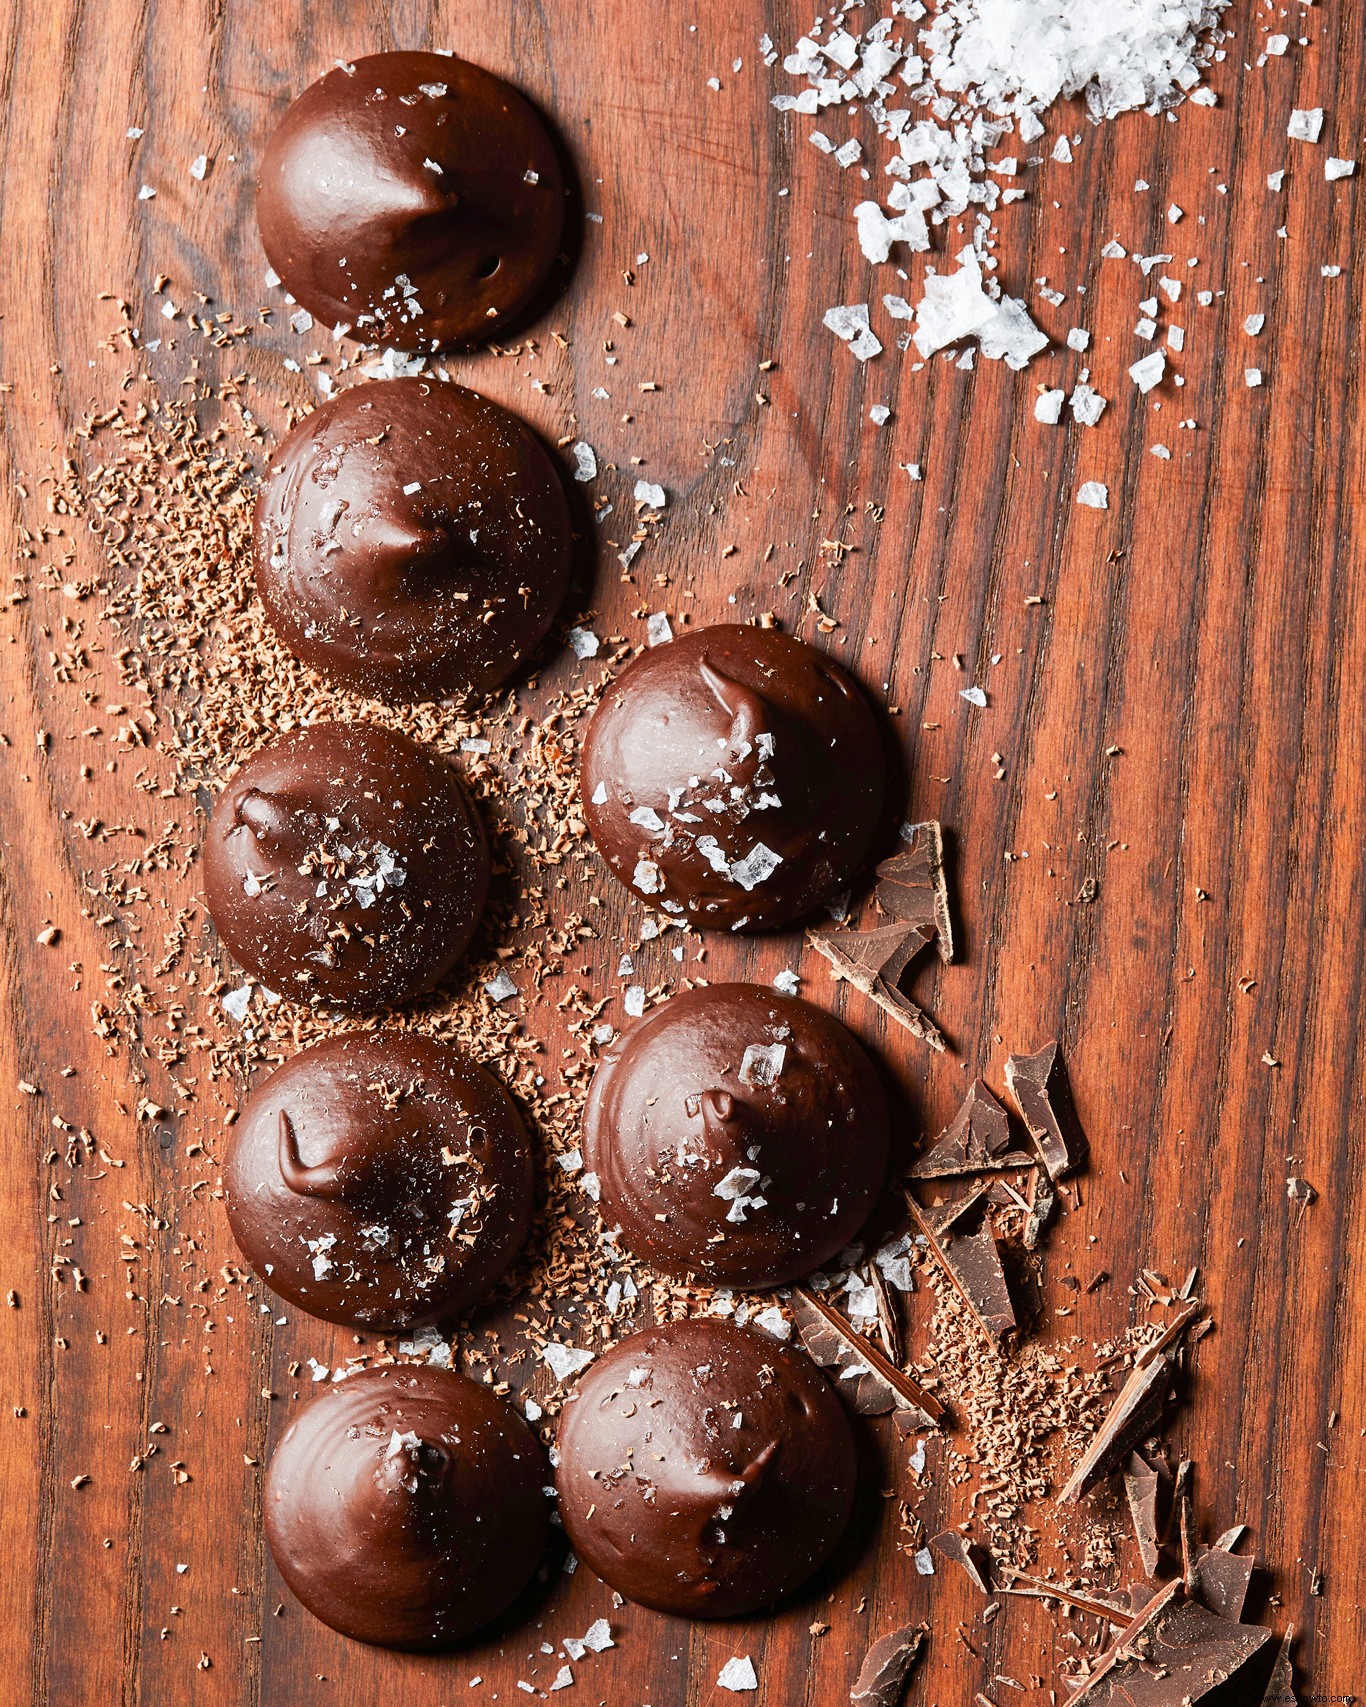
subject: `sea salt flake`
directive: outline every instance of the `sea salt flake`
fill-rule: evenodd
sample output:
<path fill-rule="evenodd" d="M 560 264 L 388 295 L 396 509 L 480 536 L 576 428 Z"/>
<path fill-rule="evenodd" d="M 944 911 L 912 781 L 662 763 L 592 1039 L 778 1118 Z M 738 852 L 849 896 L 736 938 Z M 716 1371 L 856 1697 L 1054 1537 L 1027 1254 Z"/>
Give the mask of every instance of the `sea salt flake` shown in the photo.
<path fill-rule="evenodd" d="M 959 696 L 974 706 L 980 708 L 985 708 L 988 702 L 985 690 L 979 686 L 975 685 L 960 691 Z"/>
<path fill-rule="evenodd" d="M 192 177 L 199 181 L 203 181 L 208 170 L 209 160 L 207 155 L 201 154 L 190 163 L 189 172 Z"/>
<path fill-rule="evenodd" d="M 1130 376 L 1143 394 L 1147 393 L 1160 383 L 1165 373 L 1166 363 L 1165 353 L 1159 349 L 1131 365 L 1128 371 Z"/>
<path fill-rule="evenodd" d="M 645 505 L 651 508 L 661 510 L 666 506 L 667 498 L 665 490 L 661 485 L 642 480 L 636 480 L 633 497 L 637 503 Z"/>
<path fill-rule="evenodd" d="M 1062 408 L 1066 394 L 1062 389 L 1041 391 L 1036 398 L 1034 405 L 1034 415 L 1037 420 L 1045 424 L 1056 424 L 1060 421 Z"/>
<path fill-rule="evenodd" d="M 1328 181 L 1333 181 L 1348 178 L 1354 175 L 1356 168 L 1356 161 L 1329 156 L 1325 162 L 1325 176 Z"/>
<path fill-rule="evenodd" d="M 730 1658 L 722 1668 L 717 1679 L 718 1686 L 732 1692 L 742 1692 L 758 1690 L 758 1679 L 752 1661 L 749 1656 Z"/>
<path fill-rule="evenodd" d="M 1248 335 L 1255 336 L 1260 334 L 1265 324 L 1266 317 L 1264 313 L 1255 313 L 1247 316 L 1244 321 L 1243 328 Z"/>
<path fill-rule="evenodd" d="M 1292 111 L 1287 130 L 1287 136 L 1291 139 L 1315 143 L 1319 140 L 1323 125 L 1324 113 L 1322 107 L 1311 109 L 1296 109 Z"/>
<path fill-rule="evenodd" d="M 792 1326 L 779 1307 L 774 1304 L 750 1317 L 751 1323 L 778 1340 L 785 1341 L 791 1338 Z M 739 1426 L 738 1420 L 735 1426 Z"/>
<path fill-rule="evenodd" d="M 1078 424 L 1092 427 L 1098 424 L 1107 405 L 1107 399 L 1092 388 L 1089 384 L 1079 383 L 1074 389 L 1068 403 Z"/>
<path fill-rule="evenodd" d="M 928 1547 L 923 1547 L 914 1554 L 914 1563 L 917 1573 L 923 1576 L 933 1576 L 935 1572 L 933 1557 Z"/>
<path fill-rule="evenodd" d="M 672 626 L 666 613 L 658 612 L 649 615 L 647 619 L 647 644 L 652 647 L 671 642 L 673 638 Z"/>
<path fill-rule="evenodd" d="M 1261 370 L 1255 367 L 1247 367 L 1245 371 L 1245 382 L 1248 388 L 1256 388 L 1261 386 L 1263 382 L 1263 376 Z"/>
<path fill-rule="evenodd" d="M 574 627 L 569 630 L 568 639 L 572 650 L 579 659 L 586 659 L 596 656 L 600 649 L 600 639 L 593 631 L 580 627 Z"/>
<path fill-rule="evenodd" d="M 775 1043 L 768 1045 L 749 1044 L 745 1048 L 738 1074 L 741 1083 L 752 1087 L 767 1087 L 775 1083 L 781 1074 L 787 1052 L 785 1044 Z"/>
<path fill-rule="evenodd" d="M 1078 490 L 1076 502 L 1081 506 L 1101 510 L 1108 510 L 1108 488 L 1102 482 L 1086 481 Z"/>
<path fill-rule="evenodd" d="M 751 891 L 759 884 L 767 880 L 782 862 L 782 857 L 759 841 L 744 858 L 730 866 L 730 877 L 746 891 Z"/>
<path fill-rule="evenodd" d="M 560 1342 L 549 1341 L 541 1349 L 541 1357 L 557 1380 L 561 1382 L 581 1371 L 594 1361 L 595 1353 L 587 1349 L 568 1346 Z"/>
<path fill-rule="evenodd" d="M 581 482 L 587 482 L 596 478 L 598 471 L 596 453 L 591 445 L 582 440 L 577 442 L 571 447 L 575 461 L 574 480 Z"/>
<path fill-rule="evenodd" d="M 823 317 L 823 324 L 839 338 L 849 344 L 852 354 L 862 363 L 881 353 L 883 345 L 870 328 L 868 304 L 838 306 L 827 310 Z"/>
<path fill-rule="evenodd" d="M 1088 349 L 1090 342 L 1090 332 L 1078 326 L 1070 329 L 1066 335 L 1066 343 L 1069 348 L 1078 352 L 1084 352 Z"/>
<path fill-rule="evenodd" d="M 484 985 L 485 991 L 496 1004 L 519 994 L 518 987 L 505 970 L 500 970 L 495 977 Z"/>

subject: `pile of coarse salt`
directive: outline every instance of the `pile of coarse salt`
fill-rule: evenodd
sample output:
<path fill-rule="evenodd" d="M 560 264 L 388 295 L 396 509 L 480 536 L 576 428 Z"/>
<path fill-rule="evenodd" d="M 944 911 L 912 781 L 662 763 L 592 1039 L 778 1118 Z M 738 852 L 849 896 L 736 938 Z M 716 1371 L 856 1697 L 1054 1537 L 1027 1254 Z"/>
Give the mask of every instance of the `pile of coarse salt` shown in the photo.
<path fill-rule="evenodd" d="M 984 355 L 1020 368 L 1049 343 L 1019 299 L 1004 296 L 992 278 L 992 213 L 1023 195 L 1016 156 L 987 159 L 1011 134 L 1027 145 L 1044 135 L 1043 115 L 1059 97 L 1082 96 L 1095 122 L 1139 108 L 1158 113 L 1188 98 L 1212 105 L 1213 95 L 1199 86 L 1204 67 L 1218 52 L 1220 18 L 1229 0 L 992 0 L 941 0 L 932 12 L 919 0 L 890 0 L 890 13 L 859 33 L 848 28 L 845 11 L 817 22 L 782 61 L 784 71 L 807 82 L 802 92 L 772 97 L 777 109 L 814 115 L 860 103 L 890 148 L 884 172 L 892 181 L 883 196 L 860 200 L 853 215 L 862 252 L 874 265 L 896 260 L 898 251 L 927 252 L 932 228 L 972 215 L 970 239 L 953 274 L 930 274 L 923 297 L 914 307 L 897 294 L 884 295 L 883 305 L 891 319 L 916 319 L 916 331 L 899 339 L 902 349 L 913 341 L 922 358 L 971 337 Z M 864 361 L 883 347 L 871 327 L 867 303 L 830 309 L 825 322 Z M 857 140 L 838 145 L 817 128 L 809 140 L 846 170 L 857 165 L 862 180 L 872 180 Z M 767 36 L 760 43 L 769 66 L 780 56 Z M 1071 150 L 1065 134 L 1055 147 Z"/>

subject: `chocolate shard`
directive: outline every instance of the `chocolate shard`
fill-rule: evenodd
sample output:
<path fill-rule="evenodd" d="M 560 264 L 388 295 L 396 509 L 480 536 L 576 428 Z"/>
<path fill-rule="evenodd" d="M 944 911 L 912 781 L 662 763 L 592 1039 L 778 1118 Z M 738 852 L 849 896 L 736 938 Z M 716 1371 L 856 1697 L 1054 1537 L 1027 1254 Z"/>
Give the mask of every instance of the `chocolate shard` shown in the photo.
<path fill-rule="evenodd" d="M 944 1039 L 930 1018 L 898 988 L 899 980 L 913 957 L 930 941 L 930 937 L 917 926 L 900 923 L 873 929 L 807 930 L 807 942 L 831 963 L 833 977 L 851 984 L 907 1030 L 941 1053 L 945 1048 Z"/>
<path fill-rule="evenodd" d="M 820 1367 L 838 1372 L 833 1383 L 843 1399 L 859 1415 L 882 1415 L 894 1410 L 904 1410 L 915 1415 L 921 1426 L 932 1427 L 944 1417 L 944 1405 L 931 1393 L 891 1362 L 879 1348 L 859 1334 L 841 1314 L 808 1288 L 794 1287 L 789 1303 L 805 1350 Z"/>
<path fill-rule="evenodd" d="M 1057 1041 L 1053 1041 L 1033 1055 L 1008 1057 L 1005 1072 L 1006 1082 L 1051 1179 L 1055 1182 L 1080 1164 L 1088 1147 L 1077 1117 Z"/>
<path fill-rule="evenodd" d="M 1134 1368 L 1059 1496 L 1060 1504 L 1080 1497 L 1116 1468 L 1141 1441 L 1154 1432 L 1159 1422 L 1171 1372 L 1170 1359 L 1159 1357 Z"/>
<path fill-rule="evenodd" d="M 1151 1464 L 1137 1452 L 1131 1452 L 1124 1469 L 1124 1483 L 1127 1501 L 1145 1572 L 1150 1579 L 1156 1576 L 1161 1558 L 1162 1502 L 1164 1491 L 1164 1478 L 1160 1468 Z"/>
<path fill-rule="evenodd" d="M 1130 1622 L 1134 1614 L 1127 1599 L 1101 1595 L 1047 1579 L 1034 1577 L 1003 1563 L 1000 1568 L 1008 1583 L 1001 1592 L 1055 1601 L 1106 1620 L 1118 1629 Z"/>
<path fill-rule="evenodd" d="M 929 1545 L 947 1559 L 963 1567 L 975 1587 L 985 1596 L 994 1592 L 990 1557 L 984 1548 L 959 1532 L 951 1530 L 931 1538 Z"/>
<path fill-rule="evenodd" d="M 875 899 L 879 907 L 891 917 L 916 926 L 933 938 L 940 958 L 946 965 L 953 960 L 953 939 L 944 860 L 942 828 L 938 821 L 926 821 L 903 827 L 906 849 L 878 865 Z"/>
<path fill-rule="evenodd" d="M 984 1214 L 974 1231 L 964 1225 L 969 1213 L 990 1188 L 984 1185 L 944 1213 L 925 1209 L 908 1193 L 907 1204 L 944 1270 L 987 1335 L 997 1342 L 1018 1324 L 996 1241 L 988 1217 Z"/>
<path fill-rule="evenodd" d="M 1241 1621 L 1257 1560 L 1250 1555 L 1240 1555 L 1218 1547 L 1200 1552 L 1195 1563 L 1195 1592 L 1204 1605 L 1219 1616 L 1234 1622 Z"/>
<path fill-rule="evenodd" d="M 1294 1686 L 1293 1645 L 1295 1632 L 1293 1626 L 1285 1632 L 1272 1671 L 1261 1700 L 1260 1707 L 1298 1707 L 1298 1699 Z"/>
<path fill-rule="evenodd" d="M 1196 1707 L 1206 1699 L 1230 1700 L 1223 1687 L 1237 1680 L 1248 1681 L 1250 1664 L 1273 1638 L 1270 1631 L 1258 1626 L 1236 1624 L 1221 1618 L 1187 1597 L 1179 1578 L 1166 1586 L 1120 1634 L 1090 1675 L 1070 1697 L 1065 1707 Z"/>
<path fill-rule="evenodd" d="M 928 1636 L 928 1628 L 907 1626 L 879 1638 L 868 1650 L 850 1695 L 851 1707 L 897 1707 L 903 1697 L 909 1673 Z"/>
<path fill-rule="evenodd" d="M 1029 1205 L 1023 1235 L 1023 1243 L 1027 1249 L 1035 1249 L 1050 1220 L 1057 1201 L 1057 1195 L 1045 1168 L 1036 1165 L 1031 1175 Z"/>
<path fill-rule="evenodd" d="M 981 1080 L 973 1081 L 954 1119 L 910 1170 L 911 1178 L 947 1177 L 1031 1165 L 1033 1155 L 1012 1150 L 1008 1118 L 1005 1110 Z"/>

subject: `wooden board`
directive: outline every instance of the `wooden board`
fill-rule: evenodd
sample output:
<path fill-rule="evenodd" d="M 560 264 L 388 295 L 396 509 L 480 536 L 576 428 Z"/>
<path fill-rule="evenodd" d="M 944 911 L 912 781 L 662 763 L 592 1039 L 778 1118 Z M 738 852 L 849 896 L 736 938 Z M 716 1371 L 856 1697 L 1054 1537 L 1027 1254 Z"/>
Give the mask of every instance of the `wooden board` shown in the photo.
<path fill-rule="evenodd" d="M 579 432 L 624 471 L 633 456 L 673 494 L 666 526 L 629 585 L 605 550 L 594 601 L 602 629 L 644 639 L 637 609 L 666 607 L 699 622 L 774 612 L 785 627 L 827 645 L 895 706 L 913 813 L 951 826 L 966 961 L 923 978 L 920 992 L 957 1051 L 935 1060 L 803 960 L 804 987 L 883 1049 L 909 1096 L 907 1125 L 942 1125 L 973 1071 L 1000 1085 L 1005 1053 L 1062 1037 L 1093 1157 L 1081 1205 L 1054 1235 L 1051 1261 L 1118 1277 L 1076 1310 L 1082 1335 L 1118 1331 L 1137 1308 L 1125 1285 L 1144 1266 L 1178 1279 L 1197 1263 L 1217 1321 L 1177 1436 L 1199 1461 L 1201 1507 L 1214 1523 L 1249 1521 L 1316 1698 L 1344 1697 L 1366 1676 L 1366 1559 L 1357 1524 L 1366 1460 L 1366 1212 L 1362 1192 L 1366 593 L 1362 190 L 1323 181 L 1322 156 L 1361 152 L 1366 16 L 1361 0 L 1287 8 L 1310 44 L 1258 68 L 1250 4 L 1233 5 L 1238 37 L 1211 77 L 1219 105 L 1092 129 L 1001 222 L 1004 277 L 1091 288 L 1044 321 L 1092 328 L 1095 381 L 1112 401 L 1099 428 L 1040 427 L 1030 408 L 1039 377 L 1069 383 L 1081 359 L 1053 354 L 1024 374 L 884 357 L 862 369 L 819 325 L 824 309 L 882 291 L 852 244 L 853 186 L 772 106 L 758 35 L 789 46 L 812 19 L 788 0 L 661 6 L 638 0 L 510 0 L 500 5 L 10 0 L 0 56 L 0 480 L 7 533 L 50 456 L 100 394 L 88 364 L 116 321 L 100 290 L 126 295 L 149 325 L 154 273 L 250 317 L 264 292 L 251 204 L 254 161 L 288 98 L 337 58 L 394 46 L 446 45 L 520 81 L 561 126 L 593 213 L 573 288 L 540 326 L 541 360 L 461 359 L 454 370 L 557 436 Z M 711 1628 L 620 1608 L 586 1569 L 559 1583 L 530 1620 L 439 1660 L 357 1649 L 314 1622 L 284 1594 L 260 1539 L 258 1467 L 300 1389 L 287 1366 L 326 1341 L 311 1324 L 168 1308 L 195 1235 L 204 1276 L 234 1255 L 220 1208 L 185 1203 L 194 1115 L 163 1141 L 134 1117 L 135 1076 L 92 1037 L 88 1010 L 108 948 L 81 886 L 92 857 L 80 822 L 136 819 L 127 763 L 79 774 L 116 675 L 99 659 L 89 700 L 56 686 L 49 658 L 77 605 L 38 589 L 3 614 L 0 776 L 3 1136 L 0 1343 L 0 1557 L 7 1574 L 0 1696 L 14 1703 L 514 1702 L 558 1668 L 537 1650 L 609 1615 L 618 1646 L 581 1666 L 565 1701 L 700 1707 L 730 1655 L 753 1655 L 760 1707 L 841 1702 L 870 1639 L 907 1619 L 936 1631 L 913 1701 L 1016 1700 L 996 1674 L 1052 1683 L 1069 1644 L 1037 1605 L 1015 1603 L 984 1633 L 966 1579 L 919 1577 L 897 1542 L 894 1502 L 880 1500 L 836 1569 L 771 1619 Z M 1143 402 L 1126 378 L 1140 286 L 1133 264 L 1095 259 L 1109 237 L 1185 260 L 1180 375 Z M 59 1114 L 127 1163 L 96 1182 L 44 1166 Z M 767 977 L 800 954 L 797 938 L 711 943 L 710 974 Z M 915 1492 L 885 1444 L 881 1486 L 913 1496 L 928 1531 L 964 1514 L 949 1487 Z M 281 325 L 261 331 L 246 362 L 269 398 L 285 388 L 278 357 L 299 343 Z M 1329 119 L 1319 148 L 1284 141 L 1290 108 L 1321 105 Z M 169 1430 L 155 1475 L 128 1472 L 155 1421 Z M 1073 504 L 1083 479 L 1107 482 L 1108 512 Z M 1292 1173 L 1318 1190 L 1307 1209 L 1286 1199 Z M 122 1204 L 147 1204 L 169 1224 L 154 1233 Z M 592 878 L 618 921 L 623 898 L 598 869 Z M 969 682 L 988 686 L 985 711 L 959 697 Z M 809 594 L 840 626 L 818 635 Z"/>

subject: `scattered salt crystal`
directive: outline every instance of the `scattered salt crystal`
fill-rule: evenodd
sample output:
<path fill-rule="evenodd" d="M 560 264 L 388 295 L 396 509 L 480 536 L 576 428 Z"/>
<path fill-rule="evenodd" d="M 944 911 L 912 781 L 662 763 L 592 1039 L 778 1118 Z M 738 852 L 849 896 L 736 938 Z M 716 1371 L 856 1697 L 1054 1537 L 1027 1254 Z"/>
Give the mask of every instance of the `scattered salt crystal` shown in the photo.
<path fill-rule="evenodd" d="M 566 1664 L 561 1666 L 555 1677 L 549 1686 L 549 1692 L 554 1692 L 573 1685 L 574 1679 L 570 1665 Z"/>
<path fill-rule="evenodd" d="M 717 1686 L 732 1692 L 741 1692 L 758 1690 L 758 1679 L 752 1661 L 748 1656 L 730 1658 L 723 1667 L 717 1678 Z"/>
<path fill-rule="evenodd" d="M 1135 325 L 1134 332 L 1135 336 L 1151 341 L 1156 331 L 1156 322 L 1148 317 L 1143 317 Z"/>
<path fill-rule="evenodd" d="M 782 857 L 759 841 L 743 859 L 730 866 L 730 877 L 747 891 L 751 891 L 759 884 L 767 880 L 782 862 Z"/>
<path fill-rule="evenodd" d="M 499 1003 L 519 993 L 518 988 L 505 970 L 500 970 L 495 977 L 484 985 L 485 991 L 495 1003 Z"/>
<path fill-rule="evenodd" d="M 1067 332 L 1066 339 L 1067 346 L 1074 351 L 1083 352 L 1088 349 L 1090 341 L 1090 332 L 1080 327 L 1074 327 Z"/>
<path fill-rule="evenodd" d="M 1245 382 L 1248 388 L 1256 388 L 1261 386 L 1263 382 L 1263 376 L 1261 370 L 1255 367 L 1250 367 L 1245 370 Z"/>
<path fill-rule="evenodd" d="M 568 639 L 572 650 L 579 659 L 586 659 L 596 656 L 600 648 L 600 639 L 593 631 L 580 627 L 574 627 L 569 630 Z"/>
<path fill-rule="evenodd" d="M 413 481 L 406 484 L 402 488 L 404 495 L 413 495 L 421 490 L 422 486 L 420 481 Z"/>
<path fill-rule="evenodd" d="M 652 647 L 670 642 L 673 638 L 673 632 L 667 613 L 657 612 L 649 615 L 647 619 L 647 644 Z"/>
<path fill-rule="evenodd" d="M 549 1341 L 542 1347 L 541 1357 L 559 1382 L 585 1369 L 594 1359 L 595 1353 L 586 1349 L 568 1346 L 559 1342 Z"/>
<path fill-rule="evenodd" d="M 1162 460 L 1171 460 L 1171 452 L 1165 445 L 1159 444 L 1154 444 L 1150 449 L 1150 454 Z"/>
<path fill-rule="evenodd" d="M 752 1087 L 766 1087 L 775 1083 L 781 1074 L 786 1056 L 786 1047 L 782 1042 L 769 1045 L 746 1045 L 738 1075 L 741 1083 Z"/>
<path fill-rule="evenodd" d="M 583 1645 L 589 1652 L 600 1653 L 615 1646 L 611 1636 L 610 1625 L 606 1619 L 598 1619 L 589 1628 L 582 1639 Z"/>
<path fill-rule="evenodd" d="M 645 1006 L 646 992 L 644 986 L 637 984 L 632 984 L 627 987 L 624 993 L 624 1008 L 629 1017 L 639 1018 L 643 1016 Z"/>
<path fill-rule="evenodd" d="M 1332 181 L 1348 178 L 1354 175 L 1356 168 L 1356 161 L 1329 156 L 1325 162 L 1325 176 L 1327 180 Z"/>
<path fill-rule="evenodd" d="M 1168 327 L 1167 341 L 1170 348 L 1175 352 L 1181 352 L 1184 348 L 1185 332 L 1183 327 L 1174 324 Z"/>
<path fill-rule="evenodd" d="M 1088 481 L 1083 483 L 1078 491 L 1076 500 L 1079 505 L 1099 510 L 1108 510 L 1108 489 L 1103 483 Z"/>
<path fill-rule="evenodd" d="M 1065 135 L 1060 135 L 1052 151 L 1052 160 L 1062 163 L 1070 163 L 1073 158 L 1070 143 Z"/>
<path fill-rule="evenodd" d="M 1063 403 L 1066 395 L 1063 389 L 1041 391 L 1036 398 L 1034 406 L 1034 415 L 1037 421 L 1047 424 L 1057 424 L 1060 420 Z"/>
<path fill-rule="evenodd" d="M 134 126 L 130 126 L 125 133 L 127 139 L 139 139 L 144 135 L 144 131 L 142 127 Z"/>
<path fill-rule="evenodd" d="M 858 162 L 862 156 L 861 146 L 857 139 L 851 139 L 835 150 L 833 157 L 842 168 L 846 168 Z"/>
<path fill-rule="evenodd" d="M 189 167 L 189 174 L 198 181 L 203 181 L 207 172 L 209 161 L 207 155 L 201 154 L 192 161 Z"/>
<path fill-rule="evenodd" d="M 800 977 L 796 972 L 790 969 L 785 969 L 775 975 L 772 981 L 773 986 L 779 993 L 787 995 L 795 995 L 800 985 Z"/>
<path fill-rule="evenodd" d="M 157 192 L 154 188 L 144 183 L 139 189 L 137 199 L 140 201 L 146 201 L 154 198 Z"/>
<path fill-rule="evenodd" d="M 1119 259 L 1126 258 L 1127 252 L 1116 240 L 1111 240 L 1104 245 L 1100 252 L 1103 259 Z"/>
<path fill-rule="evenodd" d="M 1169 206 L 1167 213 L 1167 219 L 1169 223 L 1174 224 L 1178 223 L 1184 216 L 1184 210 L 1178 205 L 1174 203 Z"/>
<path fill-rule="evenodd" d="M 1165 372 L 1166 362 L 1165 352 L 1158 350 L 1131 365 L 1128 371 L 1141 393 L 1146 394 L 1161 382 Z"/>
<path fill-rule="evenodd" d="M 1286 53 L 1289 43 L 1289 38 L 1287 34 L 1277 33 L 1268 36 L 1264 45 L 1264 49 L 1267 54 L 1273 56 L 1281 56 Z"/>
<path fill-rule="evenodd" d="M 593 447 L 585 441 L 578 441 L 571 447 L 575 462 L 574 477 L 576 481 L 587 482 L 596 478 L 598 471 L 597 459 Z"/>
<path fill-rule="evenodd" d="M 633 884 L 641 893 L 648 894 L 658 893 L 663 887 L 662 877 L 658 865 L 646 859 L 639 859 L 633 874 Z"/>
<path fill-rule="evenodd" d="M 598 1202 L 600 1198 L 600 1180 L 596 1172 L 586 1171 L 582 1175 L 579 1181 L 580 1188 L 591 1201 Z"/>
<path fill-rule="evenodd" d="M 985 708 L 988 702 L 985 690 L 975 685 L 960 691 L 960 696 L 975 707 Z"/>
<path fill-rule="evenodd" d="M 221 997 L 221 1007 L 232 1019 L 240 1023 L 244 1019 L 249 1007 L 253 986 L 247 983 Z"/>
<path fill-rule="evenodd" d="M 823 324 L 839 338 L 849 344 L 852 354 L 862 363 L 881 353 L 882 343 L 870 329 L 868 304 L 833 307 L 823 315 Z"/>
<path fill-rule="evenodd" d="M 1282 188 L 1286 170 L 1282 168 L 1267 175 L 1266 180 L 1268 189 L 1274 192 L 1279 192 Z"/>
<path fill-rule="evenodd" d="M 1245 318 L 1243 330 L 1249 335 L 1255 336 L 1260 334 L 1265 324 L 1265 313 L 1254 313 Z"/>
<path fill-rule="evenodd" d="M 1323 108 L 1293 110 L 1288 125 L 1287 134 L 1290 139 L 1301 140 L 1311 143 L 1317 143 L 1321 134 L 1324 115 Z"/>
<path fill-rule="evenodd" d="M 300 308 L 290 315 L 289 324 L 292 330 L 297 334 L 301 335 L 312 329 L 314 323 L 312 315 L 305 309 Z"/>
<path fill-rule="evenodd" d="M 1094 426 L 1098 424 L 1107 405 L 1107 399 L 1086 383 L 1079 383 L 1074 389 L 1069 402 L 1074 418 L 1079 425 Z"/>
<path fill-rule="evenodd" d="M 869 417 L 873 424 L 880 426 L 885 424 L 892 414 L 888 406 L 880 404 L 873 404 L 869 410 Z"/>
<path fill-rule="evenodd" d="M 660 485 L 643 480 L 637 480 L 634 489 L 634 498 L 636 502 L 654 509 L 663 509 L 667 502 L 666 490 Z"/>
<path fill-rule="evenodd" d="M 822 131 L 816 130 L 810 133 L 808 141 L 821 152 L 828 155 L 834 153 L 834 145 Z"/>
<path fill-rule="evenodd" d="M 791 1338 L 792 1326 L 778 1306 L 773 1305 L 750 1317 L 750 1322 L 778 1340 L 785 1341 Z M 741 1426 L 738 1413 L 734 1426 Z"/>
<path fill-rule="evenodd" d="M 560 1168 L 567 1174 L 573 1174 L 582 1170 L 583 1164 L 583 1157 L 580 1149 L 576 1147 L 571 1150 L 557 1153 L 555 1159 Z"/>
<path fill-rule="evenodd" d="M 928 1547 L 923 1547 L 914 1554 L 914 1562 L 917 1573 L 923 1576 L 932 1576 L 936 1573 L 932 1555 Z"/>

